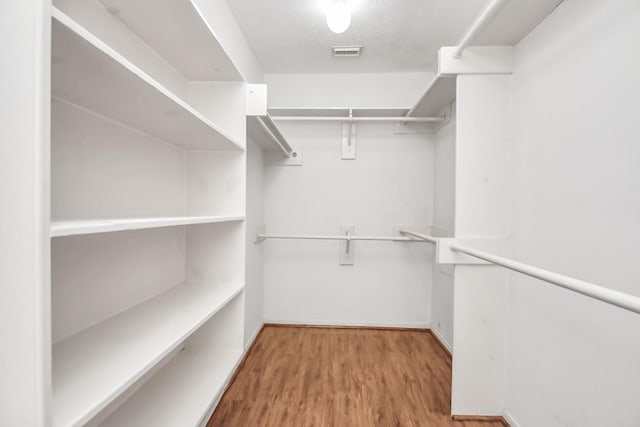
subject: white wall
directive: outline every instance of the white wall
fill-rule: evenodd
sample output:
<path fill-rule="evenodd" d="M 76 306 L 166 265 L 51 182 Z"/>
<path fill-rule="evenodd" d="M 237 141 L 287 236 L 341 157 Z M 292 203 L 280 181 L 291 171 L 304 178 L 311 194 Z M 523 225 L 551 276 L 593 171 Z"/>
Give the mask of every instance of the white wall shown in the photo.
<path fill-rule="evenodd" d="M 50 62 L 49 39 L 50 26 L 49 3 L 43 0 L 24 0 L 17 2 L 1 2 L 0 7 L 0 25 L 3 35 L 0 39 L 0 50 L 3 62 L 0 68 L 0 138 L 0 196 L 3 204 L 0 214 L 0 311 L 2 318 L 0 325 L 3 349 L 0 353 L 0 425 L 13 426 L 45 426 L 50 407 L 49 397 L 50 381 L 50 299 L 48 219 L 49 215 L 49 66 Z"/>
<path fill-rule="evenodd" d="M 247 167 L 246 238 L 245 310 L 244 339 L 245 345 L 249 344 L 254 336 L 262 326 L 263 322 L 264 291 L 263 268 L 263 244 L 254 244 L 256 229 L 264 224 L 264 201 L 263 192 L 264 170 L 264 153 L 261 147 L 248 138 L 247 151 Z"/>
<path fill-rule="evenodd" d="M 454 237 L 455 189 L 455 121 L 451 121 L 437 131 L 435 136 L 434 183 L 434 207 L 432 235 L 440 237 Z M 432 331 L 438 335 L 441 342 L 451 351 L 453 340 L 453 279 L 454 267 L 449 265 L 434 265 L 432 279 Z"/>
<path fill-rule="evenodd" d="M 285 108 L 289 107 L 302 108 L 327 107 L 374 108 L 378 107 L 395 108 L 411 108 L 425 89 L 432 78 L 434 73 L 424 72 L 414 72 L 412 73 L 323 74 L 265 74 L 265 82 L 268 86 L 268 99 L 269 107 Z"/>
<path fill-rule="evenodd" d="M 54 98 L 51 104 L 51 170 L 52 189 L 51 216 L 53 220 L 94 219 L 157 216 L 179 216 L 185 214 L 185 154 L 180 149 L 78 106 Z M 145 164 L 144 173 L 140 169 L 141 164 Z"/>
<path fill-rule="evenodd" d="M 359 124 L 357 128 L 357 160 L 340 160 L 341 123 L 293 123 L 281 123 L 282 132 L 302 155 L 303 167 L 267 166 L 265 173 L 265 220 L 268 232 L 299 234 L 338 234 L 341 224 L 353 224 L 357 235 L 391 235 L 393 225 L 431 225 L 433 209 L 433 171 L 434 135 L 394 135 L 394 124 Z M 265 296 L 265 321 L 288 323 L 427 327 L 430 322 L 431 267 L 433 258 L 431 245 L 382 242 L 355 242 L 355 266 L 339 266 L 339 242 L 307 241 L 268 241 L 264 243 Z M 423 87 L 420 81 L 398 75 L 366 76 L 370 86 L 358 86 L 361 76 L 329 75 L 324 77 L 295 75 L 291 76 L 268 76 L 270 107 L 334 105 L 381 107 L 411 107 Z M 359 90 L 342 92 L 349 79 Z"/>
<path fill-rule="evenodd" d="M 438 130 L 436 134 L 434 174 L 435 173 L 433 226 L 437 228 L 436 233 L 445 234 L 448 236 L 454 236 L 455 192 L 455 160 L 456 124 L 454 115 L 452 120 Z M 452 103 L 452 109 L 455 113 L 455 103 Z"/>
<path fill-rule="evenodd" d="M 513 202 L 512 206 L 513 254 L 516 259 L 640 296 L 640 271 L 637 267 L 640 250 L 640 125 L 640 60 L 637 43 L 640 38 L 640 3 L 636 0 L 567 0 L 517 46 L 513 82 Z M 514 273 L 511 284 L 507 410 L 521 427 L 598 426 L 640 426 L 640 316 L 619 309 Z"/>

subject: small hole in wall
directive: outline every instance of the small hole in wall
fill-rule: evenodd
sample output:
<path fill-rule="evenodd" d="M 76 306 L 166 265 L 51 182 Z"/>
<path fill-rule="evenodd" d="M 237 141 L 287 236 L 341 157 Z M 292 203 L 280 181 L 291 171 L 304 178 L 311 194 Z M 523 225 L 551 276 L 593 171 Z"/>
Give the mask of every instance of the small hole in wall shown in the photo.
<path fill-rule="evenodd" d="M 294 158 L 298 156 L 298 153 L 296 152 L 292 152 L 292 157 L 294 157 Z"/>

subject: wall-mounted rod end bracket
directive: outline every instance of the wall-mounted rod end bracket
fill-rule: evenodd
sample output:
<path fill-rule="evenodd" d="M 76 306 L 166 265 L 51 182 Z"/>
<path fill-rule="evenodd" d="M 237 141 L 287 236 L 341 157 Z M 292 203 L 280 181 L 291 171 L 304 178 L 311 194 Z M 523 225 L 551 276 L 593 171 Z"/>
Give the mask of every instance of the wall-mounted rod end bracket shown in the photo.
<path fill-rule="evenodd" d="M 401 235 L 400 236 L 411 238 L 410 239 L 418 241 L 421 240 L 411 235 L 404 230 L 400 230 L 397 232 Z"/>
<path fill-rule="evenodd" d="M 402 236 L 407 237 L 415 241 L 425 241 L 434 244 L 438 244 L 438 238 L 432 236 L 425 233 L 421 233 L 414 231 L 407 230 L 403 228 L 399 228 L 396 232 Z"/>
<path fill-rule="evenodd" d="M 263 224 L 261 225 L 256 227 L 255 229 L 255 233 L 256 237 L 254 241 L 254 244 L 260 243 L 266 240 L 266 226 L 267 225 Z"/>
<path fill-rule="evenodd" d="M 265 164 L 268 164 L 272 166 L 303 166 L 302 157 L 302 152 L 297 150 L 293 150 L 289 152 L 284 156 L 278 151 L 271 150 L 267 150 L 265 153 Z"/>

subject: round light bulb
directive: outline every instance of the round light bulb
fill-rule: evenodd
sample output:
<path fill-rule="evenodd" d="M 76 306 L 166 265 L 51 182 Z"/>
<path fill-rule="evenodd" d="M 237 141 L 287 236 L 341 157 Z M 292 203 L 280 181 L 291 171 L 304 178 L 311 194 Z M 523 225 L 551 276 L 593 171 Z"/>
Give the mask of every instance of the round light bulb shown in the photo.
<path fill-rule="evenodd" d="M 333 0 L 329 6 L 327 12 L 327 24 L 330 30 L 338 34 L 342 33 L 349 28 L 351 21 L 351 11 L 346 1 L 342 0 Z"/>

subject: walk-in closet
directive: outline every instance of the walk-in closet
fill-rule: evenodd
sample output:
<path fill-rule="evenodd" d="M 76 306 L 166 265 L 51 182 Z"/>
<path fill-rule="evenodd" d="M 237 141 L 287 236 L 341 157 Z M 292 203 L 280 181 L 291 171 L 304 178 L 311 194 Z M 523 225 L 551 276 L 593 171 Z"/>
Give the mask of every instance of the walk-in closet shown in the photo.
<path fill-rule="evenodd" d="M 0 7 L 1 52 L 0 235 L 0 427 L 308 427 L 333 426 L 498 427 L 640 427 L 640 274 L 636 267 L 640 246 L 640 108 L 640 2 L 633 0 L 5 0 Z"/>

